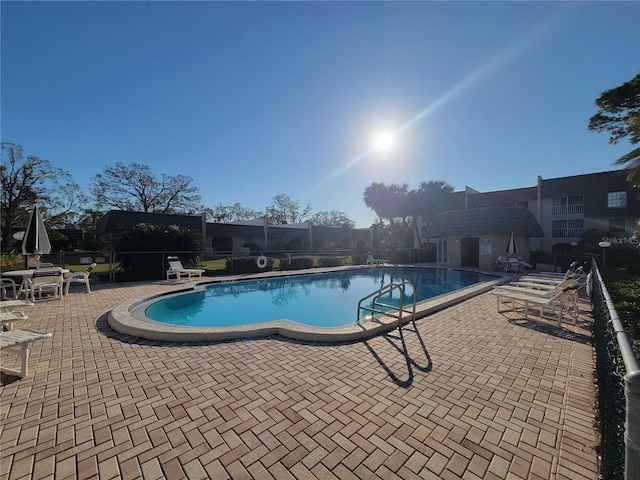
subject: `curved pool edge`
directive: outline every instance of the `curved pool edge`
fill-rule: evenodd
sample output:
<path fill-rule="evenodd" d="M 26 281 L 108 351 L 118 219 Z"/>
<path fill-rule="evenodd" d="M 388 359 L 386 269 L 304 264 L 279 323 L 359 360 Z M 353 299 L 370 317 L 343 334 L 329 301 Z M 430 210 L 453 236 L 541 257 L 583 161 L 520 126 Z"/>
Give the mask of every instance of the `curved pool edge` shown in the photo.
<path fill-rule="evenodd" d="M 193 290 L 203 283 L 212 282 L 197 282 L 160 295 L 149 295 L 119 304 L 108 313 L 107 321 L 111 328 L 119 333 L 154 341 L 185 342 L 215 342 L 280 335 L 287 338 L 311 342 L 340 342 L 357 341 L 372 337 L 398 327 L 398 318 L 384 316 L 347 326 L 331 328 L 312 327 L 285 319 L 261 323 L 224 327 L 188 327 L 141 320 L 131 315 L 130 311 L 135 305 L 154 297 L 160 297 L 187 290 Z M 491 290 L 496 286 L 510 280 L 509 277 L 499 276 L 494 280 L 473 285 L 416 304 L 416 320 Z M 411 315 L 407 315 L 403 320 L 403 325 L 411 320 Z"/>

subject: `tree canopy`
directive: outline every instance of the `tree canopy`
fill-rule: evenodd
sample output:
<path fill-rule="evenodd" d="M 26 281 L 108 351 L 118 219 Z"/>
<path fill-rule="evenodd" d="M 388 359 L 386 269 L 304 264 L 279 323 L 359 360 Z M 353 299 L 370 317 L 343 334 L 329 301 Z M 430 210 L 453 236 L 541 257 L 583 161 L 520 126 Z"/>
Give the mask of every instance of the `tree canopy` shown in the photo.
<path fill-rule="evenodd" d="M 73 223 L 79 204 L 85 200 L 78 185 L 73 181 L 71 175 L 64 170 L 53 166 L 48 160 L 32 155 L 25 156 L 22 146 L 7 142 L 1 144 L 2 157 L 0 165 L 0 182 L 2 187 L 0 205 L 0 215 L 2 230 L 3 245 L 7 244 L 13 227 L 23 227 L 27 225 L 30 213 L 34 206 L 38 205 L 49 227 L 64 227 Z"/>
<path fill-rule="evenodd" d="M 598 132 L 608 131 L 610 135 L 609 142 L 615 144 L 625 137 L 629 137 L 630 142 L 633 146 L 640 142 L 640 74 L 619 86 L 601 93 L 595 103 L 600 110 L 589 119 L 589 129 Z M 640 186 L 640 148 L 636 148 L 615 161 L 614 164 L 621 165 L 627 165 L 629 181 L 635 186 Z"/>
<path fill-rule="evenodd" d="M 216 205 L 212 208 L 205 207 L 204 210 L 207 216 L 207 219 L 215 223 L 228 223 L 246 220 L 249 220 L 262 217 L 264 214 L 251 208 L 245 207 L 238 203 L 236 203 L 230 206 L 226 206 L 221 204 Z"/>
<path fill-rule="evenodd" d="M 95 196 L 98 207 L 114 207 L 121 210 L 126 210 L 157 213 L 193 213 L 201 209 L 198 188 L 192 185 L 193 178 L 183 175 L 171 176 L 162 173 L 159 177 L 153 174 L 149 166 L 136 163 L 128 165 L 118 162 L 114 167 L 107 166 L 102 174 L 96 174 L 90 186 L 90 191 Z"/>
<path fill-rule="evenodd" d="M 303 207 L 300 205 L 299 201 L 293 199 L 289 196 L 283 193 L 273 197 L 272 204 L 266 207 L 266 214 L 269 219 L 269 224 L 291 224 L 300 223 L 306 221 L 307 217 L 310 213 L 312 209 L 309 204 Z"/>
<path fill-rule="evenodd" d="M 324 211 L 318 212 L 313 215 L 309 218 L 309 222 L 314 225 L 323 226 L 338 226 L 352 228 L 355 226 L 355 222 L 352 221 L 345 213 L 340 211 L 333 210 L 331 211 Z"/>
<path fill-rule="evenodd" d="M 406 237 L 410 235 L 408 218 L 410 219 L 418 242 L 422 244 L 418 229 L 418 217 L 430 218 L 437 214 L 450 208 L 450 194 L 455 189 L 446 182 L 441 180 L 436 180 L 421 183 L 417 189 L 409 190 L 407 184 L 399 185 L 395 184 L 373 183 L 365 189 L 364 196 L 365 204 L 377 213 L 382 228 L 384 219 L 389 220 L 391 229 L 395 229 L 394 224 L 395 219 L 401 219 Z M 401 236 L 396 233 L 396 237 Z"/>

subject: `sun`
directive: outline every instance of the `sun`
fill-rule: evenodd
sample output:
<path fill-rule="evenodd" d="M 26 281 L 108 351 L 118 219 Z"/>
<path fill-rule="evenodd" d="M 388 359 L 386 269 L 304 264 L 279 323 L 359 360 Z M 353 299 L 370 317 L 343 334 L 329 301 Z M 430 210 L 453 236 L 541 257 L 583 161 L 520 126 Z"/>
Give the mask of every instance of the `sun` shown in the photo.
<path fill-rule="evenodd" d="M 378 135 L 376 139 L 376 143 L 375 144 L 377 148 L 381 150 L 385 150 L 389 149 L 393 142 L 393 137 L 391 133 L 387 132 L 383 132 Z"/>

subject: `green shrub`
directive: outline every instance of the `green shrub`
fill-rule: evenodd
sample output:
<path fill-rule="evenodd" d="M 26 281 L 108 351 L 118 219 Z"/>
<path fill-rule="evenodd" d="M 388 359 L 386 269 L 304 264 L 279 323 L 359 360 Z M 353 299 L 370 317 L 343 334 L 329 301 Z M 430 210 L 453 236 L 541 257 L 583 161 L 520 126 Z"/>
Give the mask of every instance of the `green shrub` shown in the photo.
<path fill-rule="evenodd" d="M 340 257 L 320 257 L 318 261 L 320 267 L 331 267 L 342 266 L 344 260 Z"/>
<path fill-rule="evenodd" d="M 411 249 L 405 248 L 395 248 L 385 252 L 384 257 L 373 257 L 378 258 L 383 258 L 386 262 L 394 264 L 406 264 L 411 263 Z"/>
<path fill-rule="evenodd" d="M 362 265 L 366 264 L 366 260 L 368 255 L 365 253 L 361 253 L 363 254 L 353 254 L 352 257 L 352 261 L 354 265 Z"/>
<path fill-rule="evenodd" d="M 168 265 L 164 259 L 175 252 L 185 268 L 197 267 L 203 243 L 201 234 L 184 227 L 173 225 L 167 226 L 142 223 L 125 232 L 120 238 L 116 246 L 118 253 L 118 261 L 121 270 L 117 276 L 117 280 L 130 281 L 152 280 L 164 278 Z"/>
<path fill-rule="evenodd" d="M 607 262 L 607 267 L 601 271 L 604 282 L 614 304 L 615 308 L 624 324 L 625 330 L 632 343 L 636 355 L 640 355 L 640 276 L 632 274 L 626 269 L 627 271 L 611 266 Z"/>
<path fill-rule="evenodd" d="M 286 259 L 282 259 L 280 262 L 280 270 L 296 270 L 310 268 L 314 268 L 314 262 L 313 258 L 309 257 L 294 257 L 289 261 Z"/>
<path fill-rule="evenodd" d="M 234 257 L 226 259 L 226 272 L 229 274 L 235 274 L 256 273 L 268 271 L 273 271 L 273 258 L 267 257 L 267 263 L 266 268 L 260 269 L 257 264 L 258 256 L 245 256 L 243 257 Z"/>

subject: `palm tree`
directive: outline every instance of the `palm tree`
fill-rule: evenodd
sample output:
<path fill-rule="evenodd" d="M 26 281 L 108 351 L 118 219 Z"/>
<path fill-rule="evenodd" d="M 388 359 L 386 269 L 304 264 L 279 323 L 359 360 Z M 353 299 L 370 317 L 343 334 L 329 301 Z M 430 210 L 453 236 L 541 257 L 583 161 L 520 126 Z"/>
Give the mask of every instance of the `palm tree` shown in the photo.
<path fill-rule="evenodd" d="M 366 206 L 374 211 L 378 217 L 381 225 L 383 223 L 383 215 L 385 199 L 385 195 L 387 191 L 387 186 L 383 183 L 378 183 L 374 182 L 365 189 L 363 197 Z"/>
<path fill-rule="evenodd" d="M 413 222 L 415 235 L 419 243 L 421 249 L 422 247 L 422 241 L 420 233 L 418 230 L 418 217 L 422 216 L 424 218 L 431 219 L 437 214 L 450 209 L 450 194 L 454 191 L 454 187 L 442 180 L 432 180 L 427 182 L 421 182 L 417 190 L 411 191 L 409 195 L 409 207 L 412 212 Z"/>
<path fill-rule="evenodd" d="M 408 199 L 408 185 L 404 184 L 400 185 L 396 184 L 392 184 L 387 187 L 385 203 L 388 217 L 392 224 L 395 218 L 402 218 L 403 227 L 406 225 L 406 219 L 409 214 L 407 201 Z"/>

